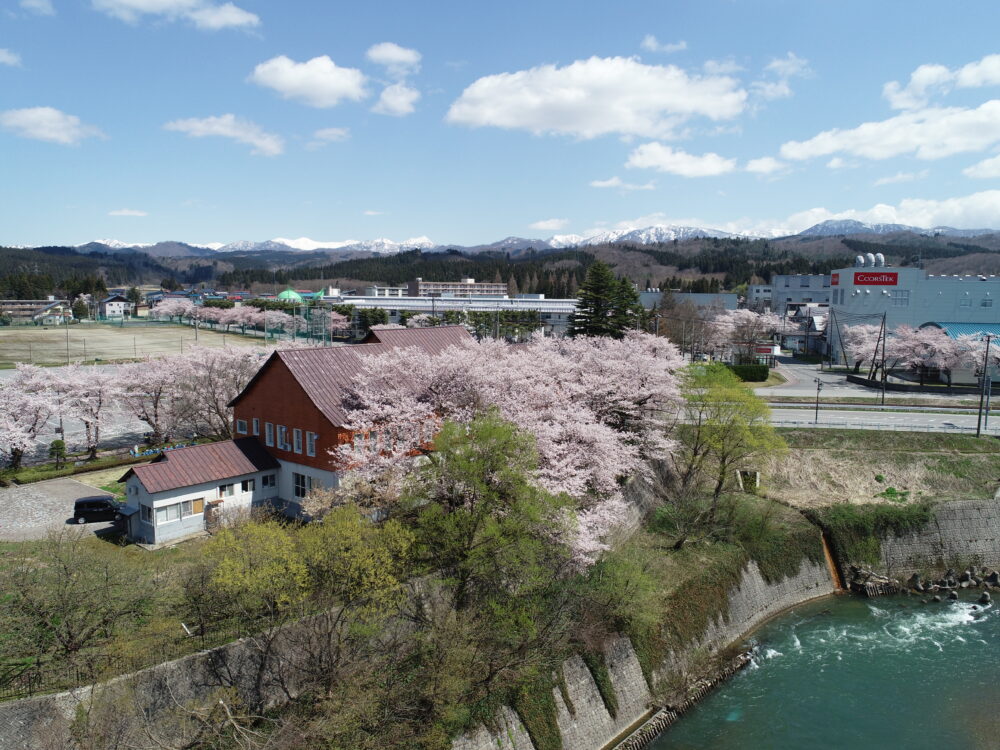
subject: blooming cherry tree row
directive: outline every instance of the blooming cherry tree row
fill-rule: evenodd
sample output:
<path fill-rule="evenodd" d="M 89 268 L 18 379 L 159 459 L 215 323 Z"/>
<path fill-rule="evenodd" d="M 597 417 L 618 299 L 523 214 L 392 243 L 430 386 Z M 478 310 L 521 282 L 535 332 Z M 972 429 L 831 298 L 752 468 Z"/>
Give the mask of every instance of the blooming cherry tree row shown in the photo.
<path fill-rule="evenodd" d="M 623 479 L 648 472 L 648 461 L 673 449 L 664 426 L 675 415 L 679 394 L 676 373 L 683 363 L 676 347 L 664 339 L 632 332 L 620 341 L 608 338 L 555 339 L 536 337 L 527 345 L 513 346 L 490 340 L 453 347 L 435 356 L 416 349 L 398 349 L 364 361 L 362 371 L 344 397 L 350 429 L 366 438 L 340 448 L 335 457 L 372 481 L 396 480 L 409 469 L 415 456 L 426 450 L 442 420 L 467 422 L 491 409 L 534 436 L 540 459 L 536 480 L 549 492 L 569 494 L 576 502 L 576 532 L 571 544 L 581 565 L 593 561 L 604 547 L 608 532 L 625 519 L 627 510 L 622 494 Z"/>

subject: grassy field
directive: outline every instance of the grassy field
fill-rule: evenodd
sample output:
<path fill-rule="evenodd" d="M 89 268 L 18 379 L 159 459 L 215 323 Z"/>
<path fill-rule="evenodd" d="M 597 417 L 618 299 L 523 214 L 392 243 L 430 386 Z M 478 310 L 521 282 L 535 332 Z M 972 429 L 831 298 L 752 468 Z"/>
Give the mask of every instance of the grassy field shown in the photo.
<path fill-rule="evenodd" d="M 789 446 L 789 453 L 784 457 L 771 459 L 766 467 L 766 491 L 769 496 L 797 507 L 817 507 L 839 502 L 864 503 L 902 503 L 992 497 L 1000 484 L 1000 442 L 994 439 L 977 439 L 971 436 L 942 433 L 906 433 L 905 437 L 889 432 L 842 430 L 779 429 Z"/>
<path fill-rule="evenodd" d="M 78 324 L 67 327 L 61 326 L 38 327 L 32 326 L 0 327 L 0 368 L 11 367 L 17 362 L 50 365 L 64 365 L 68 361 L 89 362 L 140 358 L 149 355 L 177 354 L 194 345 L 214 347 L 223 346 L 259 346 L 264 339 L 232 333 L 227 334 L 205 329 L 199 330 L 196 341 L 194 329 L 188 326 L 168 324 L 132 325 L 123 327 L 101 324 Z"/>

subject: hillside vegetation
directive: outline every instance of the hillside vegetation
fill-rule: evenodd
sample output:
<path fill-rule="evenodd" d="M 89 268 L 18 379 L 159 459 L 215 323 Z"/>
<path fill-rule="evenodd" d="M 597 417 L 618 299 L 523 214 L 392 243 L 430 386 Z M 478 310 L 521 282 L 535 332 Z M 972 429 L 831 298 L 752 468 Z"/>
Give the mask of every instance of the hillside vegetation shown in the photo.
<path fill-rule="evenodd" d="M 859 504 L 879 503 L 908 504 L 923 501 L 992 497 L 1000 484 L 1000 444 L 993 440 L 978 440 L 971 436 L 937 433 L 907 433 L 906 440 L 899 440 L 899 434 L 869 431 L 788 429 L 780 431 L 789 447 L 788 455 L 769 459 L 766 468 L 769 479 L 767 495 L 800 508 L 810 508 L 845 502 Z"/>

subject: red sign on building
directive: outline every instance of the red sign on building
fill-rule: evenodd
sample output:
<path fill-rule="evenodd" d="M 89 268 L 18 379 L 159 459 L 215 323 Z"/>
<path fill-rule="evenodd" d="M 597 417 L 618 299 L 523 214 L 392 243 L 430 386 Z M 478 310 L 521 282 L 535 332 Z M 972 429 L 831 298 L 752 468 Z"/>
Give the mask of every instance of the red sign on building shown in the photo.
<path fill-rule="evenodd" d="M 831 285 L 834 286 L 838 286 L 839 284 L 839 273 L 833 273 L 831 277 Z"/>
<path fill-rule="evenodd" d="M 898 273 L 894 272 L 854 272 L 854 285 L 898 285 Z"/>

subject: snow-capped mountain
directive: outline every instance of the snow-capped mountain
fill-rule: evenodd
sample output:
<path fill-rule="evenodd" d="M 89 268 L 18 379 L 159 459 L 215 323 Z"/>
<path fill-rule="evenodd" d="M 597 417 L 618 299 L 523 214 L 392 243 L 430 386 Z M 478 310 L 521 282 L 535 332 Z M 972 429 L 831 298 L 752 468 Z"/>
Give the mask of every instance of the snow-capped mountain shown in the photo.
<path fill-rule="evenodd" d="M 96 243 L 105 245 L 110 248 L 116 250 L 132 248 L 142 248 L 151 246 L 155 243 L 135 243 L 125 242 L 114 239 L 98 239 L 88 243 L 83 243 L 76 247 L 83 247 L 83 246 Z"/>
<path fill-rule="evenodd" d="M 720 230 L 674 225 L 655 225 L 646 228 L 613 230 L 589 236 L 574 235 L 556 235 L 547 240 L 549 247 L 556 248 L 613 243 L 652 244 L 708 237 L 724 238 L 737 236 Z"/>
<path fill-rule="evenodd" d="M 909 232 L 926 236 L 941 235 L 959 237 L 972 237 L 995 233 L 996 230 L 986 229 L 957 229 L 952 227 L 940 226 L 929 228 L 924 228 L 908 225 L 889 223 L 867 223 L 854 220 L 828 220 L 813 226 L 799 233 L 798 236 L 809 237 L 817 237 L 862 234 L 873 234 L 877 235 L 904 232 Z"/>

